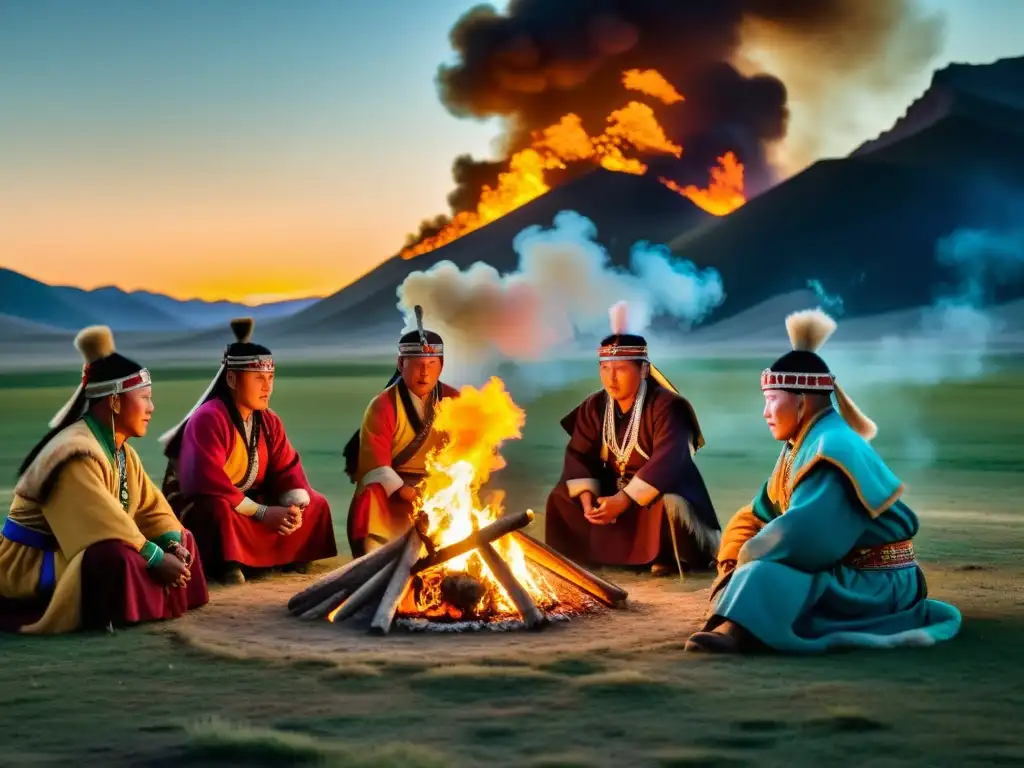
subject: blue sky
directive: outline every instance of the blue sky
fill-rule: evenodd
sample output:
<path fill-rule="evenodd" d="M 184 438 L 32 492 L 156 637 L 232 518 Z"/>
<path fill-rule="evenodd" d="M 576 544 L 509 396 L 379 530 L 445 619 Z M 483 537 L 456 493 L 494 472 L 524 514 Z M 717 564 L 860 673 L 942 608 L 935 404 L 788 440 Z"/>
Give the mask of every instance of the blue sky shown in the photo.
<path fill-rule="evenodd" d="M 439 105 L 433 83 L 437 65 L 449 58 L 448 28 L 472 4 L 461 0 L 326 0 L 266 1 L 0 0 L 0 264 L 51 282 L 147 288 L 200 296 L 329 293 L 393 254 L 421 219 L 445 211 L 452 157 L 465 151 L 487 156 L 496 126 L 453 118 Z M 921 0 L 921 5 L 947 13 L 946 45 L 938 61 L 983 61 L 1024 53 L 1024 3 L 1017 0 Z M 894 115 L 879 112 L 873 133 L 886 129 Z M 924 72 L 918 93 L 931 75 Z"/>

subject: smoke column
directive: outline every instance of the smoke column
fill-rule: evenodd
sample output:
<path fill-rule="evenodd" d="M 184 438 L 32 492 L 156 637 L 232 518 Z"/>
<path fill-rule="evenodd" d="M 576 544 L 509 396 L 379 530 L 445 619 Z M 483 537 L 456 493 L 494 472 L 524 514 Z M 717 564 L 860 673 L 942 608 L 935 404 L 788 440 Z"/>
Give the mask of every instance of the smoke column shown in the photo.
<path fill-rule="evenodd" d="M 786 84 L 775 75 L 781 72 L 798 84 L 799 106 L 819 136 L 849 122 L 850 110 L 833 108 L 837 100 L 849 103 L 858 94 L 869 94 L 873 101 L 898 92 L 902 100 L 939 49 L 943 28 L 936 17 L 923 14 L 915 0 L 716 0 L 512 0 L 503 12 L 483 4 L 470 9 L 454 25 L 449 35 L 456 61 L 438 67 L 438 97 L 451 114 L 466 119 L 501 117 L 507 129 L 501 141 L 504 158 L 530 144 L 532 133 L 557 122 L 565 113 L 576 113 L 592 136 L 602 132 L 607 115 L 626 101 L 621 82 L 623 71 L 655 69 L 683 94 L 684 100 L 666 104 L 650 100 L 669 138 L 685 148 L 681 160 L 668 159 L 670 173 L 681 183 L 707 184 L 707 170 L 724 151 L 735 150 L 747 168 L 747 183 L 755 193 L 771 181 L 764 148 L 786 137 L 791 108 Z M 456 187 L 448 197 L 453 213 L 472 208 L 484 184 L 493 185 L 503 164 L 460 156 L 452 169 Z"/>
<path fill-rule="evenodd" d="M 528 363 L 541 363 L 566 356 L 575 346 L 576 335 L 600 337 L 609 334 L 609 308 L 620 300 L 628 301 L 630 332 L 642 333 L 656 316 L 671 316 L 688 325 L 702 321 L 726 298 L 720 275 L 713 269 L 698 270 L 692 263 L 673 258 L 667 248 L 640 241 L 632 247 L 629 270 L 614 267 L 605 248 L 598 242 L 596 226 L 589 219 L 573 211 L 561 211 L 549 230 L 539 226 L 523 229 L 512 242 L 519 257 L 518 270 L 504 276 L 487 263 L 477 262 L 464 272 L 449 261 L 440 262 L 429 269 L 410 273 L 398 290 L 398 306 L 410 328 L 413 322 L 412 306 L 422 305 L 427 326 L 442 334 L 453 359 L 446 361 L 446 373 L 454 361 L 463 377 L 503 359 Z"/>

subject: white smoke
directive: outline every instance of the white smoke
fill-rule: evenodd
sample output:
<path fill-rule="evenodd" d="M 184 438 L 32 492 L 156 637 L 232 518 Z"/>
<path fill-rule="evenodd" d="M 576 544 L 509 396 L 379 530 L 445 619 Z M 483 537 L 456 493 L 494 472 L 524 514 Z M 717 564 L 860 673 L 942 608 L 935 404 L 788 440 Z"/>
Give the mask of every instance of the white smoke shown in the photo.
<path fill-rule="evenodd" d="M 815 295 L 820 303 L 821 308 L 834 317 L 842 315 L 844 311 L 843 300 L 841 296 L 828 293 L 820 280 L 814 279 L 807 280 L 807 286 Z"/>
<path fill-rule="evenodd" d="M 463 271 L 448 260 L 409 275 L 398 289 L 398 306 L 411 329 L 415 304 L 423 306 L 426 326 L 444 336 L 446 351 L 446 378 L 479 378 L 484 368 L 504 359 L 532 365 L 530 379 L 549 388 L 570 380 L 558 361 L 574 350 L 574 340 L 581 336 L 604 336 L 610 332 L 608 309 L 619 300 L 629 302 L 629 332 L 642 334 L 655 316 L 668 315 L 689 326 L 702 320 L 725 299 L 720 273 L 713 269 L 698 270 L 696 266 L 673 256 L 669 249 L 642 241 L 632 247 L 629 270 L 614 266 L 607 251 L 598 241 L 595 223 L 575 211 L 558 212 L 550 229 L 534 225 L 519 232 L 512 244 L 519 257 L 518 269 L 507 275 L 480 261 Z"/>
<path fill-rule="evenodd" d="M 936 244 L 936 261 L 950 269 L 951 283 L 933 304 L 914 317 L 900 319 L 906 330 L 882 335 L 878 343 L 867 349 L 837 348 L 823 353 L 841 384 L 870 412 L 873 406 L 892 414 L 880 426 L 882 431 L 899 432 L 903 459 L 923 465 L 933 462 L 937 448 L 924 433 L 917 403 L 920 388 L 944 383 L 979 379 L 990 370 L 998 336 L 1005 326 L 992 309 L 993 290 L 999 285 L 1018 278 L 1024 268 L 1024 233 L 1004 233 L 971 229 L 954 231 Z"/>
<path fill-rule="evenodd" d="M 883 383 L 900 381 L 915 384 L 936 384 L 943 381 L 973 379 L 984 374 L 990 361 L 994 342 L 1006 325 L 992 312 L 992 294 L 997 286 L 1017 278 L 1024 267 L 1024 233 L 1000 233 L 983 230 L 965 229 L 956 231 L 936 243 L 936 260 L 949 268 L 954 284 L 941 295 L 932 306 L 922 311 L 916 333 L 886 334 L 875 351 L 861 356 L 862 369 L 859 375 Z"/>

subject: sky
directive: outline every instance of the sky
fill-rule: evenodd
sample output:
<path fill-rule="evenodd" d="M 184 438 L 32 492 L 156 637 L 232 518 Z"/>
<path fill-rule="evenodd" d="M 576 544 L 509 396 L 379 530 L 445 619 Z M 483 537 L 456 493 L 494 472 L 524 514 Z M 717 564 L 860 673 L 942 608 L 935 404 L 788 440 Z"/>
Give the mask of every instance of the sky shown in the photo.
<path fill-rule="evenodd" d="M 447 210 L 451 160 L 460 153 L 489 156 L 497 125 L 454 118 L 439 104 L 433 84 L 437 66 L 452 57 L 447 34 L 453 22 L 474 3 L 463 0 L 281 0 L 147 0 L 0 0 L 0 265 L 46 282 L 91 288 L 106 285 L 163 292 L 176 297 L 257 301 L 332 293 L 396 253 L 421 220 Z M 934 67 L 953 61 L 982 62 L 1024 53 L 1024 0 L 919 0 L 922 7 L 946 13 L 946 44 Z M 865 140 L 886 129 L 929 83 L 929 69 L 901 105 L 884 105 L 860 118 Z"/>

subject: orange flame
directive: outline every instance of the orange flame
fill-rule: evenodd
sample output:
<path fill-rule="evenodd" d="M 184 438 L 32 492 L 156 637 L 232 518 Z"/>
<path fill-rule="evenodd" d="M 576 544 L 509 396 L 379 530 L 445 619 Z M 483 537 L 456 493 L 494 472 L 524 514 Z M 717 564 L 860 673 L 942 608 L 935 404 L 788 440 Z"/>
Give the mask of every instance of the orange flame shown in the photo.
<path fill-rule="evenodd" d="M 417 510 L 427 515 L 427 534 L 439 548 L 456 543 L 498 518 L 501 510 L 494 504 L 480 504 L 479 490 L 493 472 L 505 466 L 498 449 L 504 441 L 521 438 L 521 429 L 525 423 L 525 412 L 515 404 L 500 378 L 493 377 L 482 388 L 462 387 L 459 397 L 442 400 L 435 411 L 434 427 L 446 435 L 446 442 L 427 457 L 427 474 L 419 486 L 420 494 Z M 448 573 L 469 572 L 487 587 L 482 602 L 489 600 L 492 610 L 500 614 L 519 615 L 515 605 L 477 552 L 472 551 L 423 573 L 425 587 L 416 609 L 427 611 L 441 602 L 439 595 L 440 582 Z M 509 565 L 515 577 L 538 603 L 556 601 L 555 594 L 541 575 L 528 566 L 523 550 L 513 538 L 504 535 L 492 545 Z"/>
<path fill-rule="evenodd" d="M 608 125 L 600 135 L 592 137 L 586 132 L 578 115 L 571 113 L 564 116 L 555 124 L 534 133 L 532 146 L 514 154 L 509 161 L 509 169 L 499 175 L 496 187 L 484 186 L 475 210 L 457 213 L 438 233 L 404 249 L 400 256 L 408 259 L 430 252 L 490 223 L 551 190 L 545 176 L 546 171 L 565 168 L 568 162 L 589 161 L 611 171 L 642 175 L 647 172 L 649 166 L 635 158 L 626 156 L 625 151 L 631 149 L 645 153 L 660 153 L 680 157 L 684 149 L 668 138 L 650 106 L 637 101 L 629 101 L 625 106 L 610 113 L 607 118 Z M 687 187 L 685 191 L 669 180 L 659 180 L 719 216 L 744 203 L 742 168 L 730 152 L 722 161 L 724 170 L 713 169 L 710 190 Z M 623 73 L 622 83 L 627 89 L 641 92 L 670 104 L 685 100 L 657 70 L 632 70 Z M 725 162 L 730 156 L 734 165 L 726 167 Z"/>
<path fill-rule="evenodd" d="M 718 159 L 719 165 L 710 171 L 711 179 L 709 186 L 703 189 L 690 185 L 683 187 L 671 180 L 662 177 L 658 178 L 662 184 L 684 196 L 706 211 L 717 216 L 725 216 L 745 204 L 746 200 L 744 189 L 744 168 L 733 152 L 728 152 Z"/>
<path fill-rule="evenodd" d="M 656 70 L 652 69 L 643 70 L 631 69 L 623 73 L 622 83 L 626 89 L 640 92 L 659 99 L 668 105 L 684 101 L 684 97 Z"/>

